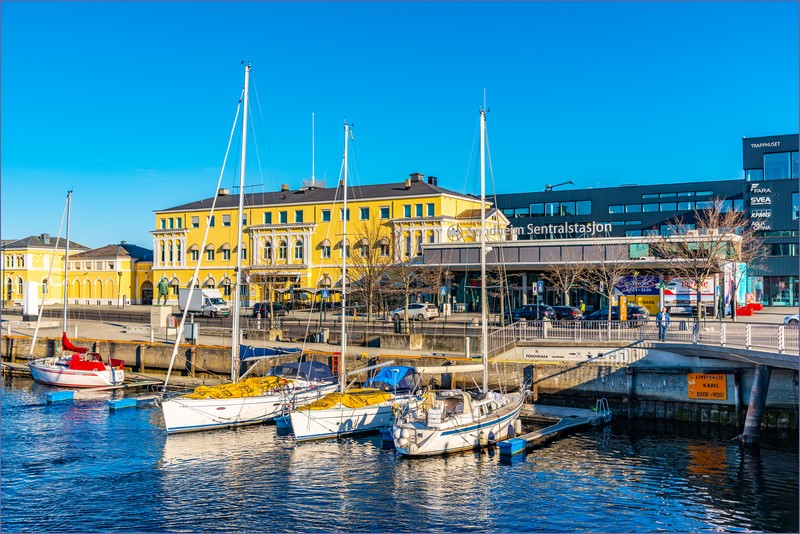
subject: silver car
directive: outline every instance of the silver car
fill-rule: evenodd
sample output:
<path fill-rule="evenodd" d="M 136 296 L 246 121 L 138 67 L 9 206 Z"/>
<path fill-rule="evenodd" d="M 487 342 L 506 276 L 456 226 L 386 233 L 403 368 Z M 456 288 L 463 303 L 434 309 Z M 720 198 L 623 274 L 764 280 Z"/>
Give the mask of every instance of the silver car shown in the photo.
<path fill-rule="evenodd" d="M 432 320 L 439 316 L 438 310 L 435 305 L 428 303 L 415 303 L 408 306 L 408 316 L 409 320 L 416 320 L 421 321 L 424 319 Z M 403 320 L 405 316 L 405 305 L 391 312 L 392 321 L 398 321 Z"/>
<path fill-rule="evenodd" d="M 795 314 L 793 315 L 789 315 L 784 318 L 784 324 L 791 325 L 796 325 L 800 322 L 799 315 L 800 314 Z"/>

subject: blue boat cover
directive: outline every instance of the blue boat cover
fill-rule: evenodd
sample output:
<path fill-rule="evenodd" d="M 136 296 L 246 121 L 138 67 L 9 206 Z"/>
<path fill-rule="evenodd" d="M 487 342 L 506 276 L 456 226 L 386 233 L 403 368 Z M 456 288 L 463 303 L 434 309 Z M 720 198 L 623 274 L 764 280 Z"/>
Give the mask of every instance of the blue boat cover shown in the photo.
<path fill-rule="evenodd" d="M 320 362 L 308 361 L 302 362 L 295 362 L 279 364 L 271 368 L 266 375 L 271 376 L 280 376 L 286 378 L 298 378 L 308 380 L 312 380 L 336 382 L 337 378 L 333 374 L 329 366 Z"/>
<path fill-rule="evenodd" d="M 393 392 L 410 392 L 417 389 L 420 377 L 415 368 L 406 366 L 387 366 L 382 368 L 371 378 L 364 384 L 364 387 L 371 387 Z"/>
<path fill-rule="evenodd" d="M 256 347 L 245 345 L 240 345 L 240 360 L 244 361 L 250 359 L 259 359 L 299 353 L 303 349 L 297 348 L 285 348 L 279 347 L 275 348 L 263 347 Z"/>

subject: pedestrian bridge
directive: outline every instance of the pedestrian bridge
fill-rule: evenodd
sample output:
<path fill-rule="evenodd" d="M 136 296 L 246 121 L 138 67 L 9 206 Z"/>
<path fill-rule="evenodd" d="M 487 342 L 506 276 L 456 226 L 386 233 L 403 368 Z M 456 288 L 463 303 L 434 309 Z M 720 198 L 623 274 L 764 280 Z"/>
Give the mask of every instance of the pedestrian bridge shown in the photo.
<path fill-rule="evenodd" d="M 625 349 L 654 349 L 694 357 L 709 357 L 797 370 L 800 363 L 798 329 L 797 325 L 774 325 L 701 321 L 671 321 L 664 343 L 658 340 L 658 330 L 655 321 L 521 321 L 489 333 L 488 348 L 489 357 L 505 359 L 522 350 L 523 359 L 536 360 L 573 360 L 584 361 L 602 356 L 595 360 L 619 363 L 632 363 L 637 352 Z M 590 348 L 605 347 L 613 349 L 597 355 Z"/>

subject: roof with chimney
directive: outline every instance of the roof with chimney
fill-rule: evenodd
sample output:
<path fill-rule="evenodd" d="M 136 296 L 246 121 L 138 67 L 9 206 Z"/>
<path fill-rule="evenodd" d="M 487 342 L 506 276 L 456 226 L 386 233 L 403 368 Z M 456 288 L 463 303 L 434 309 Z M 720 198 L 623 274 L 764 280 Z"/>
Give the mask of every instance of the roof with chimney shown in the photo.
<path fill-rule="evenodd" d="M 41 248 L 62 250 L 66 248 L 66 239 L 53 236 L 46 234 L 30 236 L 16 240 L 9 240 L 3 241 L 2 246 L 4 250 L 23 250 L 33 248 Z M 70 240 L 69 246 L 71 251 L 78 251 L 89 250 L 89 247 Z"/>
<path fill-rule="evenodd" d="M 368 200 L 389 198 L 418 197 L 447 195 L 472 200 L 479 200 L 475 196 L 460 193 L 439 187 L 437 178 L 432 176 L 425 182 L 423 174 L 413 172 L 405 182 L 355 186 L 348 186 L 348 201 Z M 334 202 L 342 198 L 341 188 L 307 187 L 292 191 L 287 186 L 283 186 L 281 191 L 245 194 L 244 204 L 246 207 L 303 204 L 312 203 L 317 204 Z M 174 211 L 199 211 L 211 209 L 214 197 L 156 211 L 160 213 Z M 226 190 L 221 190 L 217 197 L 216 209 L 222 209 L 238 207 L 239 195 L 229 195 Z"/>

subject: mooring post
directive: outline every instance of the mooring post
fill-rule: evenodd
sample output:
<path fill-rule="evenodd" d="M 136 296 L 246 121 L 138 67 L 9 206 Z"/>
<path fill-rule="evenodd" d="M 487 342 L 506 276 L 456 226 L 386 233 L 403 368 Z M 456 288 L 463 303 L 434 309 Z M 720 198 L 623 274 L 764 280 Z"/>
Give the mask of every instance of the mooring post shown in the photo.
<path fill-rule="evenodd" d="M 771 374 L 771 367 L 761 364 L 756 364 L 753 382 L 751 390 L 750 398 L 743 431 L 740 437 L 740 442 L 745 445 L 752 445 L 757 443 L 760 433 L 761 420 L 764 411 Z"/>
<path fill-rule="evenodd" d="M 628 416 L 629 420 L 633 418 L 634 390 L 634 367 L 628 366 L 625 371 L 626 375 L 627 406 Z"/>

